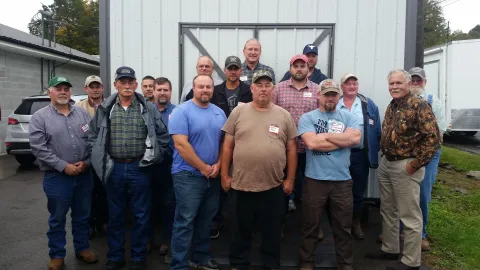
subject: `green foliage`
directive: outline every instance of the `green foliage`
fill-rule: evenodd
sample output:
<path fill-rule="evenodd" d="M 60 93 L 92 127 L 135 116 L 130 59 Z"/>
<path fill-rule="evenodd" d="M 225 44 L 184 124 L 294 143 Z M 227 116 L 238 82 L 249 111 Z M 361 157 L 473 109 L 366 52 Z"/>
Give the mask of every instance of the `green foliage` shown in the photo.
<path fill-rule="evenodd" d="M 56 42 L 63 45 L 82 51 L 89 54 L 99 55 L 99 5 L 98 1 L 90 0 L 54 0 L 54 3 L 48 6 L 43 5 L 43 10 L 47 11 L 51 11 L 55 13 L 54 22 Z M 28 27 L 31 34 L 41 36 L 41 16 L 35 16 L 30 22 Z M 50 30 L 53 22 L 51 18 L 48 17 L 44 27 L 45 39 L 51 38 Z"/>
<path fill-rule="evenodd" d="M 442 149 L 441 161 L 448 163 L 453 165 L 456 169 L 464 171 L 480 171 L 480 155 L 476 155 L 449 147 L 443 146 Z"/>

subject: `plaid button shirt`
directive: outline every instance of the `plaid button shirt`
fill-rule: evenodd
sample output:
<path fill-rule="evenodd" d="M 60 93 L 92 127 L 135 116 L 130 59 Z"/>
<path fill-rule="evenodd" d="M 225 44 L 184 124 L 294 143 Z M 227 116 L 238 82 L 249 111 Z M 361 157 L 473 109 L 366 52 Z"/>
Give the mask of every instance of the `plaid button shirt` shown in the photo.
<path fill-rule="evenodd" d="M 134 159 L 144 155 L 146 148 L 147 127 L 141 113 L 141 106 L 135 97 L 126 111 L 120 104 L 119 97 L 117 97 L 116 103 L 115 103 L 110 115 L 110 132 L 109 149 L 108 153 L 114 158 L 121 159 Z"/>
<path fill-rule="evenodd" d="M 292 116 L 298 128 L 298 123 L 301 116 L 306 113 L 314 110 L 319 108 L 317 93 L 318 85 L 309 80 L 307 80 L 306 86 L 300 89 L 296 89 L 292 84 L 291 79 L 279 83 L 275 86 L 274 99 L 274 103 L 288 111 Z M 297 149 L 299 153 L 305 153 L 305 146 L 302 140 L 297 136 Z"/>
<path fill-rule="evenodd" d="M 253 74 L 259 70 L 264 70 L 268 71 L 272 74 L 273 78 L 273 83 L 275 83 L 275 75 L 274 70 L 270 67 L 266 65 L 259 63 L 257 65 L 254 69 L 250 69 L 246 63 L 245 61 L 243 64 L 242 62 L 242 77 L 247 76 L 247 80 L 243 80 L 243 82 L 249 85 L 253 82 L 252 81 Z"/>

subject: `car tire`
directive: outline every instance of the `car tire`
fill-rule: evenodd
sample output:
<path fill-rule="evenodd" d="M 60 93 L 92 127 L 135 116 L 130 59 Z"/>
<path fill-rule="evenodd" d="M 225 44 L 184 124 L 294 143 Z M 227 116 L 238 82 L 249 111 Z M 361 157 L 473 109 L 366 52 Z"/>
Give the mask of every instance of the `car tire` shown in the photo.
<path fill-rule="evenodd" d="M 32 166 L 36 159 L 33 155 L 15 155 L 15 159 L 18 160 L 16 161 L 22 165 L 27 166 Z"/>

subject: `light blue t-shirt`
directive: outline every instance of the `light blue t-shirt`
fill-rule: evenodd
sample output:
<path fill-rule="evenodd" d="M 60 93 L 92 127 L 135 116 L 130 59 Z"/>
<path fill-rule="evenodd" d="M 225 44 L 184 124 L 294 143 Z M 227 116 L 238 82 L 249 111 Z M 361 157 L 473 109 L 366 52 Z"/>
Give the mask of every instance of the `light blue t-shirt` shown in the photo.
<path fill-rule="evenodd" d="M 202 108 L 196 105 L 192 99 L 176 107 L 171 114 L 168 127 L 170 135 L 186 135 L 195 152 L 202 161 L 207 164 L 212 165 L 218 161 L 222 134 L 221 129 L 226 121 L 226 116 L 222 109 L 212 104 L 206 108 Z M 201 176 L 201 172 L 189 164 L 182 158 L 177 149 L 174 149 L 172 168 L 172 174 L 182 171 L 189 171 Z"/>
<path fill-rule="evenodd" d="M 350 163 L 350 148 L 342 148 L 331 152 L 312 151 L 307 148 L 306 155 L 306 165 L 305 176 L 318 180 L 328 180 L 332 181 L 345 180 L 351 180 L 349 169 Z M 299 137 L 306 132 L 325 133 L 343 133 L 348 127 L 356 129 L 362 130 L 363 124 L 351 113 L 343 110 L 339 110 L 332 112 L 322 112 L 318 109 L 302 115 L 299 121 L 298 128 Z"/>

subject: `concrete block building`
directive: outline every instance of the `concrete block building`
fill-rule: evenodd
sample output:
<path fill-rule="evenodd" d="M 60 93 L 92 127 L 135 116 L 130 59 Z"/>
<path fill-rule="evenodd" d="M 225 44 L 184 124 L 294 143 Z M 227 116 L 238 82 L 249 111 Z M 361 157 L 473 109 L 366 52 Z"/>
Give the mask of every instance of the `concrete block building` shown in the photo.
<path fill-rule="evenodd" d="M 1 110 L 0 133 L 0 153 L 5 153 L 4 140 L 6 135 L 6 131 L 8 116 L 21 102 L 22 98 L 27 96 L 43 94 L 47 88 L 48 82 L 51 77 L 61 75 L 69 78 L 73 85 L 73 94 L 80 94 L 84 93 L 83 88 L 84 79 L 89 75 L 99 75 L 99 69 L 100 61 L 99 57 L 86 54 L 62 45 L 49 42 L 40 38 L 4 25 L 0 24 L 0 106 Z"/>

